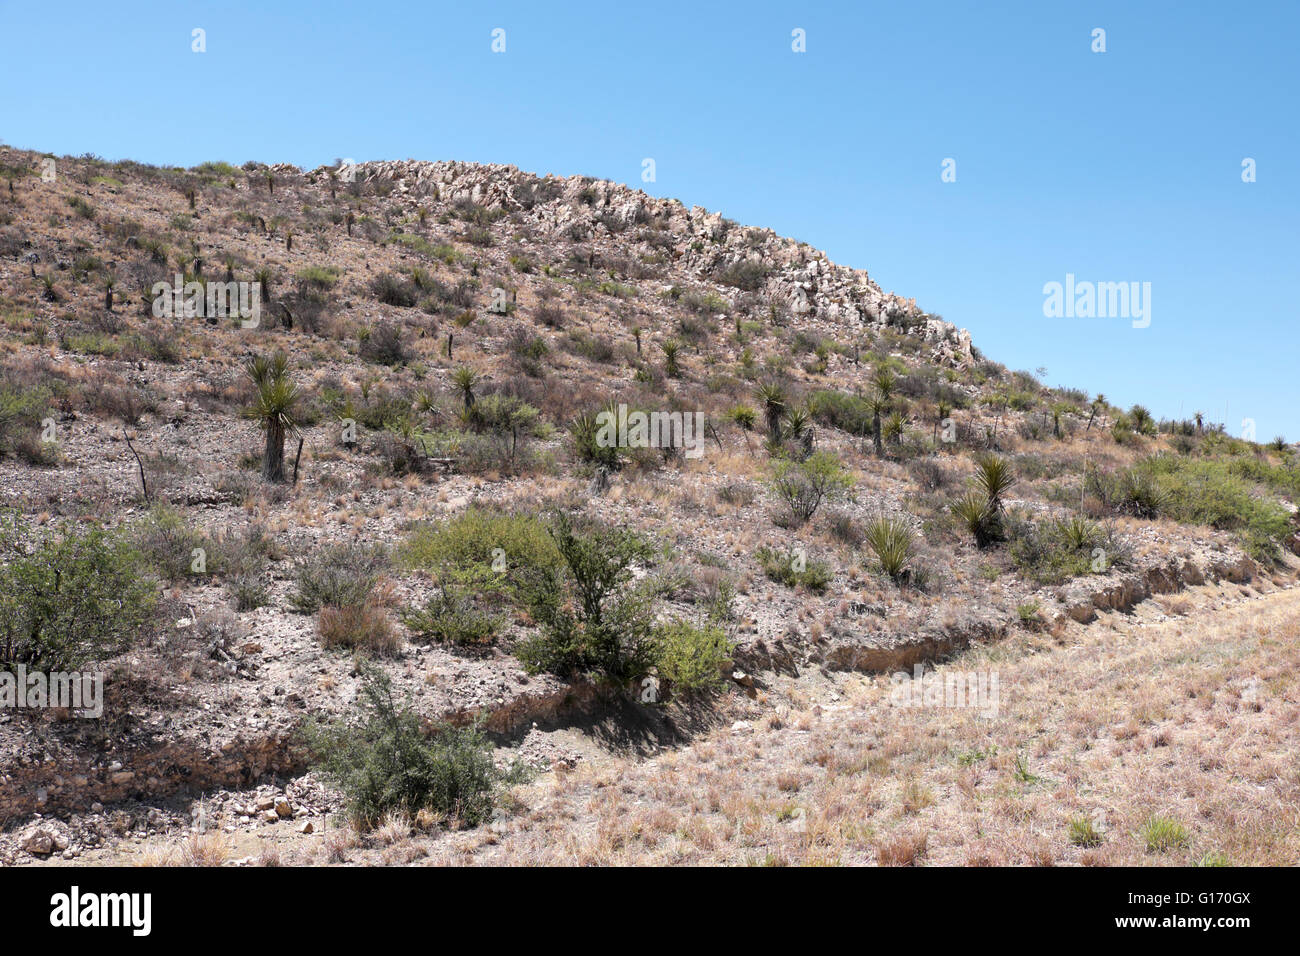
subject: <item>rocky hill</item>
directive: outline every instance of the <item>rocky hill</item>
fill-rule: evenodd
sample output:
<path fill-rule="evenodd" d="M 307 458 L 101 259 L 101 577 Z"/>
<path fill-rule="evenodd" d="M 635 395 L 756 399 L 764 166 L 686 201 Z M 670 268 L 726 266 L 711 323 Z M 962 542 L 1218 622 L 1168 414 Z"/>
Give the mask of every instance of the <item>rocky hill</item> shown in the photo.
<path fill-rule="evenodd" d="M 209 164 L 186 170 L 0 149 L 0 490 L 5 504 L 2 669 L 106 669 L 103 717 L 87 720 L 60 709 L 0 710 L 0 862 L 104 857 L 133 835 L 203 858 L 210 840 L 293 833 L 295 851 L 322 862 L 377 851 L 376 822 L 442 838 L 492 823 L 531 841 L 529 795 L 583 766 L 636 765 L 704 745 L 737 724 L 797 733 L 780 715 L 830 706 L 855 687 L 877 704 L 897 671 L 1032 645 L 1048 653 L 1090 621 L 1190 587 L 1219 598 L 1288 586 L 1294 571 L 1297 459 L 1290 448 L 1241 442 L 1202 418 L 1164 423 L 1080 389 L 1053 389 L 980 355 L 968 333 L 805 244 L 604 180 L 534 176 L 509 166 L 407 161 L 319 167 Z M 528 768 L 522 790 L 503 779 L 485 816 L 460 803 L 433 814 L 358 814 L 356 782 L 332 772 L 305 728 L 330 719 L 355 722 L 375 680 L 386 680 L 436 740 L 487 751 L 497 767 Z M 875 833 L 851 859 L 884 862 L 897 851 L 889 833 L 915 830 L 917 809 L 891 810 L 910 781 L 884 776 L 888 800 L 860 809 Z M 664 442 L 638 441 L 633 414 L 666 427 Z M 734 862 L 766 853 L 760 845 L 723 855 Z M 855 718 L 855 734 L 886 733 Z"/>

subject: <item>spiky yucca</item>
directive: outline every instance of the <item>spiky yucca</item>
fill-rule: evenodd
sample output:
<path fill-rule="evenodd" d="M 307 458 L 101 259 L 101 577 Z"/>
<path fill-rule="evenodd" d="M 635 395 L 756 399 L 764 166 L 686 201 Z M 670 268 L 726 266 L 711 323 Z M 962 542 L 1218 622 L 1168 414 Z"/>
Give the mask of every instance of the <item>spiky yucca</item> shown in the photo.
<path fill-rule="evenodd" d="M 301 396 L 298 385 L 290 380 L 288 373 L 288 359 L 284 352 L 278 352 L 273 356 L 258 355 L 246 363 L 245 370 L 255 386 L 255 396 L 246 413 L 258 420 L 267 434 L 263 457 L 262 474 L 266 481 L 284 482 L 284 443 L 287 433 L 296 428 L 295 415 Z"/>
<path fill-rule="evenodd" d="M 871 521 L 866 527 L 865 540 L 878 559 L 884 572 L 896 582 L 906 571 L 914 550 L 915 536 L 911 528 L 905 520 L 880 516 Z"/>

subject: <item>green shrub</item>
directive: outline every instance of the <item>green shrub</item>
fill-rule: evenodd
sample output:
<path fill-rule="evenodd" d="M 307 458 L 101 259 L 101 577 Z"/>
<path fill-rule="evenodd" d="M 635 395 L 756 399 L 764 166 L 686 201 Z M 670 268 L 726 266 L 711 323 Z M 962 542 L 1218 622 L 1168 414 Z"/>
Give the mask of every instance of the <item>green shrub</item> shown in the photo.
<path fill-rule="evenodd" d="M 618 683 L 643 675 L 653 661 L 653 635 L 656 599 L 665 591 L 663 582 L 652 574 L 637 579 L 635 569 L 648 565 L 654 552 L 649 542 L 628 529 L 604 526 L 590 521 L 576 521 L 562 512 L 553 518 L 549 532 L 562 561 L 556 566 L 526 568 L 525 594 L 531 615 L 540 627 L 540 634 L 516 647 L 516 654 L 530 672 L 546 671 L 562 675 L 595 674 Z"/>
<path fill-rule="evenodd" d="M 153 619 L 158 591 L 143 557 L 125 535 L 98 527 L 78 528 L 70 523 L 47 529 L 26 529 L 14 517 L 0 528 L 0 668 L 22 663 L 33 669 L 68 670 L 124 652 Z"/>
<path fill-rule="evenodd" d="M 799 526 L 811 519 L 823 501 L 834 500 L 853 486 L 853 480 L 833 454 L 827 451 L 818 451 L 802 462 L 778 461 L 773 465 L 772 489 L 788 509 L 787 520 L 792 526 Z"/>
<path fill-rule="evenodd" d="M 289 598 L 290 605 L 300 613 L 312 613 L 326 606 L 341 608 L 361 605 L 369 598 L 383 569 L 387 566 L 387 555 L 380 549 L 349 543 L 323 547 L 300 559 L 294 569 L 296 588 Z"/>
<path fill-rule="evenodd" d="M 420 524 L 412 529 L 397 550 L 398 562 L 406 568 L 426 570 L 440 582 L 449 580 L 448 572 L 455 571 L 455 583 L 486 596 L 521 600 L 519 589 L 531 574 L 548 572 L 561 566 L 562 558 L 543 520 L 534 515 L 506 513 L 472 507 L 460 514 L 436 524 Z"/>
<path fill-rule="evenodd" d="M 1093 522 L 1080 516 L 1052 519 L 1039 523 L 1024 515 L 1012 514 L 1006 522 L 1010 556 L 1025 578 L 1039 584 L 1054 584 L 1092 572 L 1095 557 L 1103 562 L 1097 570 L 1102 571 L 1127 564 L 1129 551 L 1127 546 L 1109 531 L 1105 531 Z"/>
<path fill-rule="evenodd" d="M 826 562 L 816 559 L 808 559 L 802 551 L 779 551 L 763 546 L 754 555 L 768 578 L 790 587 L 803 586 L 812 591 L 819 593 L 825 590 L 833 576 L 832 568 Z"/>
<path fill-rule="evenodd" d="M 192 525 L 181 512 L 168 504 L 160 504 L 153 507 L 147 516 L 134 529 L 135 543 L 140 552 L 163 577 L 174 582 L 182 580 L 195 573 L 195 560 L 202 557 L 202 573 L 219 573 L 222 565 L 222 555 L 205 531 Z"/>
<path fill-rule="evenodd" d="M 410 609 L 403 616 L 403 622 L 414 632 L 424 639 L 464 646 L 484 646 L 493 642 L 502 624 L 502 618 L 477 611 L 463 590 L 450 584 L 443 584 L 422 609 Z"/>
<path fill-rule="evenodd" d="M 399 707 L 394 698 L 390 678 L 373 665 L 362 665 L 363 680 L 358 702 L 363 718 L 356 725 L 308 723 L 305 728 L 306 741 L 316 762 L 326 778 L 344 793 L 350 818 L 361 828 L 375 827 L 390 811 L 412 818 L 421 811 L 430 811 L 472 827 L 488 819 L 503 788 L 521 777 L 521 769 L 500 770 L 493 761 L 492 748 L 477 725 L 461 728 L 442 723 L 427 737 L 423 730 L 421 717 L 408 705 Z"/>
<path fill-rule="evenodd" d="M 657 628 L 655 635 L 654 660 L 660 676 L 667 681 L 674 696 L 688 696 L 719 688 L 725 683 L 722 672 L 731 662 L 733 647 L 721 627 L 711 624 L 697 626 L 685 621 L 675 621 Z"/>

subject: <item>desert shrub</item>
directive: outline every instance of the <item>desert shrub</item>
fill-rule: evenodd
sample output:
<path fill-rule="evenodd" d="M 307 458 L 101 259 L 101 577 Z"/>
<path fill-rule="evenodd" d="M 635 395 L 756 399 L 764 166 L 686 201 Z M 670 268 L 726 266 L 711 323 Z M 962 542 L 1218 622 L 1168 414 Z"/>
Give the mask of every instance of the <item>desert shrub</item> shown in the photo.
<path fill-rule="evenodd" d="M 728 265 L 715 270 L 714 277 L 718 282 L 746 291 L 754 291 L 761 288 L 768 274 L 768 267 L 762 262 L 758 260 L 743 260 Z"/>
<path fill-rule="evenodd" d="M 330 605 L 322 606 L 317 619 L 317 629 L 322 647 L 328 650 L 339 649 L 363 652 L 371 655 L 388 657 L 395 656 L 400 648 L 400 639 L 387 615 L 382 597 L 372 590 L 359 601 L 338 606 Z"/>
<path fill-rule="evenodd" d="M 442 723 L 426 736 L 421 716 L 408 705 L 398 706 L 389 679 L 379 668 L 365 664 L 358 703 L 362 720 L 351 725 L 310 723 L 304 730 L 311 753 L 326 778 L 344 793 L 350 818 L 361 828 L 371 828 L 392 811 L 410 818 L 426 810 L 474 827 L 489 817 L 504 786 L 520 778 L 521 769 L 500 770 L 494 763 L 491 746 L 477 725 L 460 728 Z"/>
<path fill-rule="evenodd" d="M 391 273 L 384 273 L 374 279 L 371 284 L 371 290 L 377 300 L 386 305 L 400 307 L 414 307 L 418 301 L 420 291 L 415 282 Z"/>
<path fill-rule="evenodd" d="M 406 360 L 406 347 L 404 343 L 401 326 L 392 322 L 379 322 L 375 326 L 362 330 L 359 339 L 359 355 L 365 360 L 394 367 Z"/>
<path fill-rule="evenodd" d="M 530 672 L 546 671 L 564 676 L 576 674 L 598 675 L 617 684 L 644 674 L 653 661 L 655 605 L 665 586 L 655 575 L 636 576 L 635 570 L 649 564 L 654 550 L 649 542 L 629 529 L 605 526 L 559 513 L 553 518 L 549 531 L 562 560 L 558 565 L 526 569 L 526 594 L 530 612 L 541 632 L 517 647 L 515 653 Z"/>
<path fill-rule="evenodd" d="M 816 391 L 809 397 L 808 407 L 815 420 L 823 424 L 840 429 L 852 435 L 862 436 L 870 433 L 872 428 L 872 411 L 869 403 L 863 398 L 843 392 L 835 391 Z"/>
<path fill-rule="evenodd" d="M 512 331 L 505 341 L 506 348 L 517 364 L 520 370 L 533 377 L 540 377 L 544 371 L 543 361 L 549 352 L 549 347 L 542 337 L 523 327 L 518 327 Z"/>
<path fill-rule="evenodd" d="M 1023 576 L 1039 584 L 1054 584 L 1088 573 L 1093 569 L 1094 549 L 1102 548 L 1107 539 L 1101 528 L 1092 521 L 1079 516 L 1052 519 L 1039 523 L 1018 514 L 1011 514 L 1006 521 L 1010 556 Z M 1097 570 L 1107 570 L 1114 562 L 1113 556 L 1102 554 L 1104 565 Z"/>
<path fill-rule="evenodd" d="M 466 646 L 478 646 L 492 644 L 503 622 L 500 616 L 479 612 L 464 589 L 450 583 L 444 583 L 422 609 L 408 609 L 402 620 L 414 633 L 427 640 Z"/>
<path fill-rule="evenodd" d="M 349 543 L 326 546 L 314 551 L 297 562 L 294 571 L 296 588 L 289 598 L 290 605 L 300 613 L 312 613 L 327 605 L 338 608 L 360 605 L 369 597 L 388 562 L 388 557 L 382 549 Z"/>
<path fill-rule="evenodd" d="M 8 668 L 20 662 L 33 669 L 66 670 L 111 657 L 127 649 L 153 619 L 158 593 L 145 560 L 126 535 L 94 526 L 82 529 L 70 524 L 40 529 L 24 527 L 15 516 L 0 524 L 0 667 Z"/>
<path fill-rule="evenodd" d="M 177 509 L 167 504 L 153 506 L 148 515 L 134 528 L 134 542 L 139 551 L 158 573 L 170 581 L 179 581 L 195 573 L 195 561 L 202 558 L 202 572 L 215 573 L 221 570 L 221 552 L 204 530 L 195 526 Z"/>
<path fill-rule="evenodd" d="M 655 633 L 654 660 L 660 677 L 667 681 L 669 688 L 675 697 L 685 697 L 716 689 L 724 685 L 722 670 L 730 664 L 733 647 L 722 628 L 713 624 L 696 625 L 685 621 L 675 621 L 658 628 Z"/>
<path fill-rule="evenodd" d="M 42 419 L 48 414 L 50 394 L 46 388 L 21 388 L 7 383 L 0 386 L 0 455 L 15 454 L 28 459 L 39 450 Z"/>
<path fill-rule="evenodd" d="M 818 559 L 810 559 L 800 550 L 780 551 L 764 546 L 755 553 L 755 557 L 769 578 L 790 587 L 803 586 L 811 591 L 819 593 L 824 591 L 833 577 L 829 564 Z"/>
<path fill-rule="evenodd" d="M 1086 489 L 1114 511 L 1145 518 L 1164 516 L 1183 523 L 1198 524 L 1236 533 L 1244 548 L 1255 558 L 1262 559 L 1276 555 L 1279 545 L 1291 534 L 1288 511 L 1280 503 L 1260 493 L 1252 482 L 1241 476 L 1254 470 L 1237 462 L 1211 459 L 1190 459 L 1179 456 L 1157 455 L 1142 460 L 1129 469 L 1115 474 L 1090 473 Z"/>
<path fill-rule="evenodd" d="M 541 324 L 553 329 L 562 329 L 566 323 L 566 316 L 564 311 L 560 306 L 549 303 L 545 303 L 538 306 L 535 315 L 536 320 Z"/>
<path fill-rule="evenodd" d="M 787 507 L 787 521 L 794 526 L 799 526 L 810 520 L 824 501 L 833 500 L 852 487 L 853 481 L 834 454 L 819 450 L 802 462 L 779 461 L 774 464 L 771 485 L 777 496 Z"/>
<path fill-rule="evenodd" d="M 757 496 L 758 490 L 753 485 L 743 482 L 730 482 L 720 487 L 717 494 L 719 499 L 724 502 L 735 505 L 743 506 L 751 504 Z"/>
<path fill-rule="evenodd" d="M 458 515 L 436 524 L 419 524 L 412 529 L 397 549 L 397 560 L 403 567 L 428 571 L 439 582 L 447 580 L 447 571 L 455 570 L 459 584 L 490 597 L 518 599 L 519 588 L 532 570 L 558 568 L 561 558 L 545 522 L 534 515 L 507 513 L 472 507 Z"/>
<path fill-rule="evenodd" d="M 540 437 L 546 433 L 537 408 L 515 396 L 498 393 L 479 399 L 464 411 L 463 418 L 467 426 L 475 431 L 487 434 L 496 442 L 505 463 L 509 466 L 514 465 L 522 443 L 531 438 Z"/>

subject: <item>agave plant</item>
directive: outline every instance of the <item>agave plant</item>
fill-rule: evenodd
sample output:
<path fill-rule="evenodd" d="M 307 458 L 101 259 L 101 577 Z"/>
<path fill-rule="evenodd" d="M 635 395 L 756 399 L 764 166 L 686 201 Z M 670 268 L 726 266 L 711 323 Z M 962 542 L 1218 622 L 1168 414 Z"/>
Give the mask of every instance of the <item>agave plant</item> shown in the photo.
<path fill-rule="evenodd" d="M 246 413 L 258 420 L 267 434 L 263 457 L 262 474 L 266 481 L 284 482 L 284 443 L 287 432 L 296 430 L 295 413 L 301 397 L 299 387 L 289 379 L 287 355 L 278 351 L 273 357 L 257 356 L 246 363 L 245 371 L 255 386 L 255 398 Z"/>
<path fill-rule="evenodd" d="M 905 520 L 879 516 L 869 523 L 866 530 L 865 540 L 877 557 L 885 573 L 896 582 L 906 572 L 914 550 L 915 535 Z"/>

